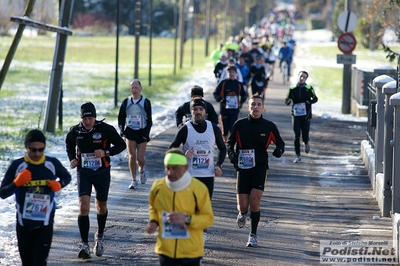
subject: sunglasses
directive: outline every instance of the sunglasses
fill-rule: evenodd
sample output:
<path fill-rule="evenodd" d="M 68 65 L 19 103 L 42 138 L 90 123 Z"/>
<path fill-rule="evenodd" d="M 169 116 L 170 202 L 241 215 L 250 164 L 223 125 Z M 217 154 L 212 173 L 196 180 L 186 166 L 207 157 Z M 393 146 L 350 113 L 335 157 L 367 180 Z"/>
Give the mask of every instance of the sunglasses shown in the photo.
<path fill-rule="evenodd" d="M 28 149 L 32 152 L 42 152 L 46 149 L 44 147 L 42 148 L 36 148 L 28 147 Z"/>

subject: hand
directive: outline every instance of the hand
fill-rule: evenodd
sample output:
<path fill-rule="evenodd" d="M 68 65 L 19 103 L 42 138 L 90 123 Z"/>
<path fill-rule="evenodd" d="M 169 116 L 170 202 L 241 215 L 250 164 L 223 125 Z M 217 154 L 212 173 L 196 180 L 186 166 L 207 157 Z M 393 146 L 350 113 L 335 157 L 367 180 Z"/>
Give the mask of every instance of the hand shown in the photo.
<path fill-rule="evenodd" d="M 190 148 L 192 149 L 186 151 L 185 154 L 186 157 L 189 158 L 193 158 L 194 154 L 194 147 Z"/>
<path fill-rule="evenodd" d="M 222 174 L 222 168 L 219 166 L 215 166 L 214 169 L 214 171 L 217 176 L 221 176 Z"/>
<path fill-rule="evenodd" d="M 229 156 L 230 162 L 233 164 L 237 164 L 238 162 L 238 157 L 236 153 L 231 153 Z"/>
<path fill-rule="evenodd" d="M 16 186 L 19 187 L 27 183 L 27 182 L 31 181 L 32 177 L 32 173 L 27 169 L 25 169 L 21 171 L 13 181 Z"/>
<path fill-rule="evenodd" d="M 273 152 L 273 156 L 277 157 L 275 158 L 280 158 L 282 154 L 282 152 L 280 148 L 276 148 Z"/>
<path fill-rule="evenodd" d="M 153 233 L 157 230 L 158 226 L 156 222 L 152 221 L 150 221 L 146 226 L 145 230 L 148 234 L 152 234 Z"/>
<path fill-rule="evenodd" d="M 285 100 L 285 104 L 288 105 L 290 105 L 291 101 L 291 99 L 286 98 Z"/>
<path fill-rule="evenodd" d="M 96 158 L 101 158 L 106 156 L 105 151 L 105 150 L 100 149 L 96 149 L 94 152 Z"/>
<path fill-rule="evenodd" d="M 50 180 L 48 184 L 48 188 L 49 186 L 53 192 L 59 192 L 57 191 L 61 190 L 61 183 L 55 180 Z"/>
<path fill-rule="evenodd" d="M 73 159 L 70 163 L 70 168 L 72 169 L 76 168 L 78 164 L 78 160 L 77 159 Z"/>

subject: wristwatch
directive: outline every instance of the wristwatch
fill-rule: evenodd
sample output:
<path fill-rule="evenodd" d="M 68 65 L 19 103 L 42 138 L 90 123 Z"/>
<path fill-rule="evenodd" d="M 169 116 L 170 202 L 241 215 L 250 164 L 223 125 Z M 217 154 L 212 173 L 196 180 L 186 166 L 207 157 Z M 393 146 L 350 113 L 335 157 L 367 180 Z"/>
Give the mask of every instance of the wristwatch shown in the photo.
<path fill-rule="evenodd" d="M 110 151 L 109 150 L 105 150 L 105 154 L 106 156 L 110 156 Z"/>
<path fill-rule="evenodd" d="M 185 224 L 189 225 L 191 222 L 191 217 L 187 215 L 185 215 Z"/>

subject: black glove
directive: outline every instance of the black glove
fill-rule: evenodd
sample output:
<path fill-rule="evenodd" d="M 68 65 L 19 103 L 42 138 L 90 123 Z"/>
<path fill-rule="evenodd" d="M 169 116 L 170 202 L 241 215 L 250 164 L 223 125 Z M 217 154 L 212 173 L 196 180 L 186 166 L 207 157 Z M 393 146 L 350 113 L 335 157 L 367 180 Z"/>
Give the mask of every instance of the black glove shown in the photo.
<path fill-rule="evenodd" d="M 235 165 L 238 164 L 238 157 L 236 153 L 231 153 L 229 157 L 231 163 Z"/>
<path fill-rule="evenodd" d="M 275 158 L 280 158 L 282 154 L 282 152 L 280 148 L 276 148 L 273 152 L 273 156 L 277 157 Z"/>
<path fill-rule="evenodd" d="M 288 105 L 290 105 L 291 101 L 290 99 L 286 98 L 285 100 L 285 104 Z"/>

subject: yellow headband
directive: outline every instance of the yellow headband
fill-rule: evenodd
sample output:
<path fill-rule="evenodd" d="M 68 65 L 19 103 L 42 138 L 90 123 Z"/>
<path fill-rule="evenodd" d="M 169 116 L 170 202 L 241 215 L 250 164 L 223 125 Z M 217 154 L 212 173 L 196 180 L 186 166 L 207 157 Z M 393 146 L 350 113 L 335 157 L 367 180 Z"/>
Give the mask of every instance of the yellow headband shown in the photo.
<path fill-rule="evenodd" d="M 187 160 L 185 156 L 177 153 L 167 153 L 164 159 L 164 165 L 185 165 L 187 164 Z"/>

